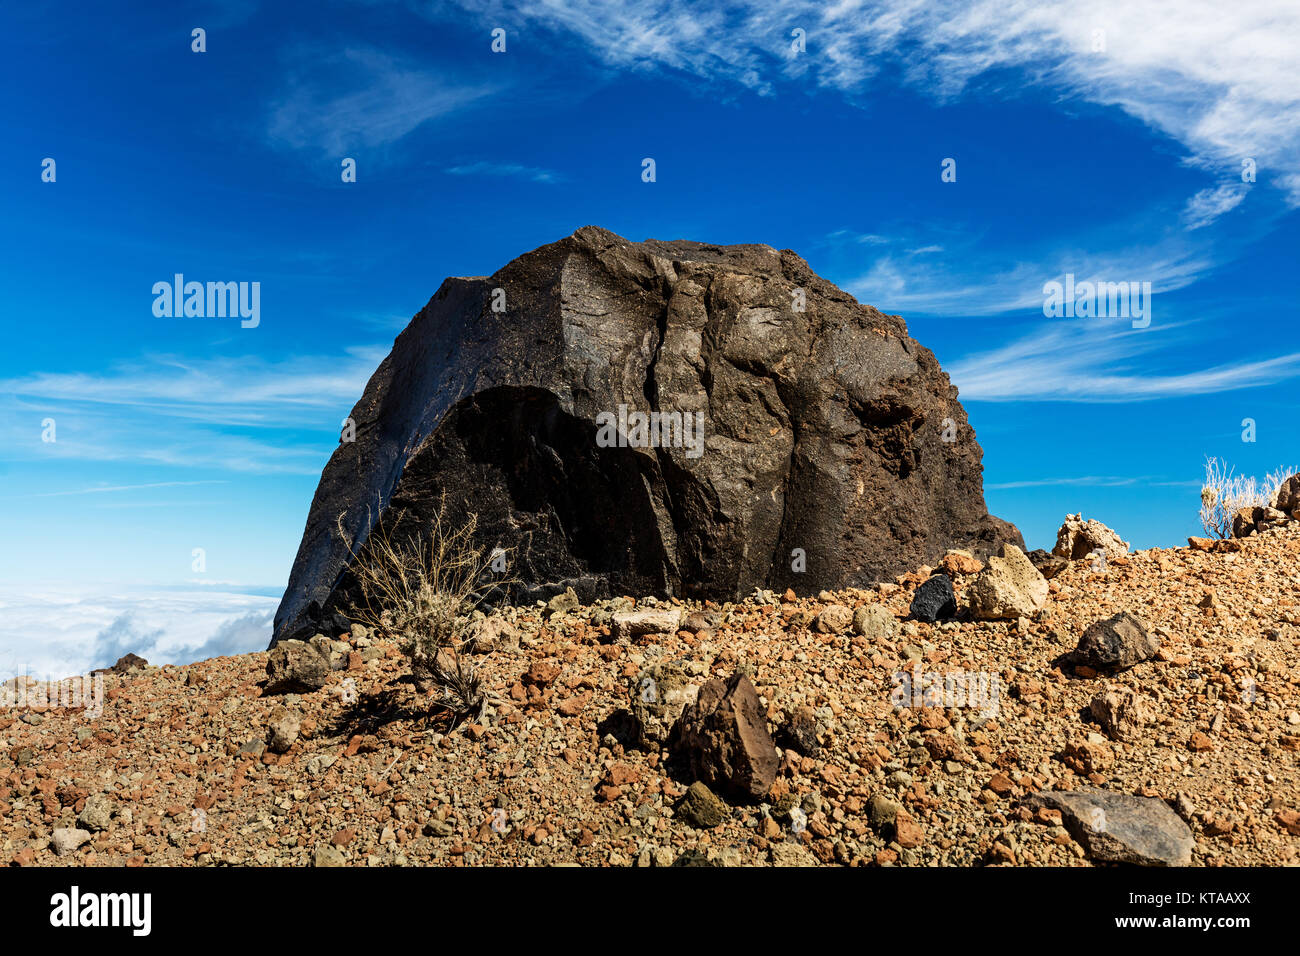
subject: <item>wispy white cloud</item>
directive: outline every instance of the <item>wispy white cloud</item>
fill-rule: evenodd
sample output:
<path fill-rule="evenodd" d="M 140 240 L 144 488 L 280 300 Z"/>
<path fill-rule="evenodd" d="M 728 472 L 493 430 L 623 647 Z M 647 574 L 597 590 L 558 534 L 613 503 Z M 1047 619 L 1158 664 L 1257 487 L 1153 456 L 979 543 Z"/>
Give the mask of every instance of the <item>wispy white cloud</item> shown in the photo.
<path fill-rule="evenodd" d="M 350 48 L 338 54 L 323 54 L 317 50 L 307 51 L 291 73 L 287 88 L 272 108 L 267 132 L 272 141 L 298 149 L 318 149 L 339 158 L 361 148 L 383 147 L 395 143 L 425 123 L 463 109 L 497 91 L 493 85 L 457 83 L 436 72 L 414 66 L 384 52 L 368 48 Z"/>
<path fill-rule="evenodd" d="M 565 177 L 554 170 L 511 163 L 497 163 L 481 161 L 468 164 L 446 168 L 447 173 L 459 176 L 489 176 L 507 178 L 516 178 L 545 183 L 555 183 L 563 181 Z"/>
<path fill-rule="evenodd" d="M 277 362 L 254 356 L 193 360 L 166 355 L 115 366 L 103 372 L 39 373 L 0 381 L 0 438 L 12 458 L 87 460 L 220 468 L 243 472 L 316 474 L 330 449 L 329 441 L 310 438 L 333 432 L 363 391 L 366 382 L 388 350 L 378 345 L 350 349 L 337 356 L 300 356 Z M 44 419 L 54 418 L 55 442 L 42 441 Z"/>
<path fill-rule="evenodd" d="M 255 355 L 194 360 L 172 355 L 156 355 L 131 363 L 122 363 L 103 373 L 37 373 L 24 377 L 0 380 L 0 393 L 91 404 L 131 406 L 170 416 L 227 424 L 284 424 L 284 410 L 293 410 L 297 419 L 346 399 L 359 397 L 358 380 L 363 381 L 389 350 L 379 345 L 348 348 L 342 356 L 304 355 L 273 363 Z"/>
<path fill-rule="evenodd" d="M 839 229 L 828 234 L 824 239 L 820 240 L 818 244 L 826 244 L 838 246 L 848 243 L 854 243 L 866 245 L 886 245 L 898 240 L 884 235 L 865 233 L 860 233 L 845 229 Z"/>
<path fill-rule="evenodd" d="M 1197 192 L 1188 200 L 1183 212 L 1183 222 L 1188 230 L 1196 230 L 1209 225 L 1239 205 L 1245 197 L 1247 188 L 1246 184 L 1236 183 L 1207 188 Z"/>
<path fill-rule="evenodd" d="M 911 0 L 780 0 L 651 0 L 631 5 L 597 0 L 460 0 L 461 5 L 497 22 L 525 22 L 574 35 L 607 65 L 638 69 L 662 67 L 714 81 L 721 79 L 767 94 L 785 78 L 797 77 L 852 94 L 865 93 L 880 72 L 899 77 L 940 99 L 958 96 L 979 77 L 990 87 L 998 70 L 1015 67 L 1018 77 L 1002 91 L 1013 96 L 1027 83 L 1120 109 L 1184 145 L 1192 162 L 1213 169 L 1239 169 L 1242 158 L 1251 157 L 1288 192 L 1291 204 L 1300 204 L 1300 173 L 1293 160 L 1300 151 L 1300 74 L 1294 68 L 1294 38 L 1300 34 L 1300 6 L 1288 0 L 1255 0 L 1225 9 L 1221 0 Z M 791 30 L 806 31 L 806 53 L 793 51 Z"/>
<path fill-rule="evenodd" d="M 902 252 L 890 252 L 875 258 L 865 273 L 844 283 L 845 288 L 863 301 L 889 312 L 972 315 L 994 315 L 1022 311 L 1040 311 L 1044 301 L 1043 285 L 1073 273 L 1076 282 L 1151 282 L 1153 294 L 1172 292 L 1190 285 L 1214 266 L 1213 260 L 1204 251 L 1177 240 L 1166 240 L 1149 247 L 1097 252 L 1075 249 L 1035 250 L 1038 259 L 1007 264 L 1005 255 L 995 255 L 981 250 L 978 242 L 966 241 L 958 247 L 923 246 Z"/>
<path fill-rule="evenodd" d="M 1071 486 L 1080 487 L 1123 487 L 1135 485 L 1145 480 L 1133 477 L 1107 476 L 1080 476 L 1082 477 L 1037 479 L 988 484 L 985 485 L 985 490 L 1010 490 L 1041 487 Z"/>
<path fill-rule="evenodd" d="M 963 401 L 1065 401 L 1099 403 L 1140 401 L 1215 393 L 1274 384 L 1300 376 L 1300 352 L 1273 357 L 1225 363 L 1189 371 L 1156 372 L 1153 362 L 1137 361 L 1168 342 L 1161 337 L 1174 335 L 1181 327 L 1170 323 L 1137 331 L 1124 322 L 1044 319 L 1042 328 L 991 351 L 966 356 L 949 364 L 948 372 Z"/>
<path fill-rule="evenodd" d="M 985 491 L 997 491 L 1047 487 L 1088 487 L 1113 488 L 1141 486 L 1155 488 L 1202 488 L 1203 481 L 1157 479 L 1147 476 L 1135 477 L 1113 476 L 1081 476 L 1026 480 L 985 484 Z"/>
<path fill-rule="evenodd" d="M 741 42 L 727 42 L 725 38 L 737 25 L 735 14 L 740 11 L 746 24 L 763 14 L 753 3 L 743 8 L 708 2 L 691 3 L 686 0 L 644 0 L 635 4 L 611 3 L 606 0 L 522 0 L 459 0 L 461 7 L 482 14 L 485 21 L 494 24 L 534 24 L 571 33 L 588 44 L 602 61 L 617 67 L 635 69 L 666 67 L 701 76 L 722 75 L 736 79 L 747 86 L 767 89 L 768 84 L 761 74 L 763 67 L 749 36 Z"/>
<path fill-rule="evenodd" d="M 54 497 L 117 493 L 171 487 L 183 487 L 212 484 L 224 484 L 225 480 L 214 479 L 210 480 L 153 482 L 129 485 L 103 486 L 64 491 L 38 493 L 29 497 Z"/>

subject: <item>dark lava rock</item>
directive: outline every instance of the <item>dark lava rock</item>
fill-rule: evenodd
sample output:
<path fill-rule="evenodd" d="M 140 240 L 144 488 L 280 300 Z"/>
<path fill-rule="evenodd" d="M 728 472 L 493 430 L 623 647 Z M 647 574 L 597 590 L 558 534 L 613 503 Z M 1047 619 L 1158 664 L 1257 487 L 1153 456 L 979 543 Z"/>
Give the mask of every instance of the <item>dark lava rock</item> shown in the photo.
<path fill-rule="evenodd" d="M 545 599 L 571 586 L 585 604 L 619 593 L 737 601 L 759 587 L 808 593 L 876 583 L 939 559 L 954 546 L 981 556 L 1023 539 L 1012 525 L 988 515 L 982 492 L 982 453 L 953 387 L 930 350 L 911 339 L 901 318 L 880 313 L 815 275 L 797 254 L 761 245 L 717 246 L 688 241 L 629 241 L 598 227 L 588 227 L 518 258 L 489 277 L 449 278 L 397 339 L 350 415 L 353 423 L 323 472 L 275 625 L 274 641 L 312 636 L 325 618 L 357 601 L 349 566 L 377 522 L 396 540 L 425 531 L 444 493 L 450 521 L 476 513 L 480 545 L 507 549 L 516 602 Z M 651 436 L 629 415 L 666 415 Z"/>
<path fill-rule="evenodd" d="M 129 674 L 148 666 L 147 660 L 140 656 L 133 653 L 128 653 L 117 660 L 111 667 L 99 669 L 91 672 L 98 673 Z"/>
<path fill-rule="evenodd" d="M 1070 564 L 1069 560 L 1041 549 L 1036 549 L 1029 552 L 1025 555 L 1045 579 L 1050 580 L 1056 576 Z"/>
<path fill-rule="evenodd" d="M 773 802 L 770 808 L 770 816 L 779 823 L 786 823 L 790 821 L 792 811 L 799 803 L 798 798 L 794 794 L 787 792 Z"/>
<path fill-rule="evenodd" d="M 1074 666 L 1087 666 L 1100 671 L 1123 670 L 1154 657 L 1159 649 L 1159 640 L 1148 633 L 1142 621 L 1126 611 L 1091 625 L 1081 637 L 1075 650 L 1063 656 L 1062 662 Z"/>
<path fill-rule="evenodd" d="M 317 690 L 325 685 L 331 672 L 330 662 L 313 647 L 298 640 L 280 642 L 271 649 L 266 666 L 268 689 L 272 691 Z"/>
<path fill-rule="evenodd" d="M 676 809 L 676 815 L 697 828 L 708 829 L 722 824 L 730 816 L 730 810 L 726 803 L 716 796 L 704 783 L 697 781 L 689 787 Z"/>
<path fill-rule="evenodd" d="M 1255 506 L 1240 509 L 1234 514 L 1232 528 L 1233 538 L 1243 538 L 1258 532 L 1263 532 L 1288 523 L 1292 520 L 1287 512 L 1275 508 Z M 1288 494 L 1285 482 L 1278 495 Z"/>
<path fill-rule="evenodd" d="M 950 577 L 942 574 L 935 574 L 917 588 L 910 606 L 910 613 L 915 619 L 926 622 L 932 622 L 949 619 L 955 616 L 957 608 L 955 595 Z"/>
<path fill-rule="evenodd" d="M 1080 792 L 1042 792 L 1031 795 L 1026 801 L 1031 807 L 1042 806 L 1059 810 L 1065 827 L 1092 859 L 1104 862 L 1117 862 L 1151 866 L 1187 866 L 1190 862 L 1195 839 L 1185 822 L 1163 800 L 1102 791 Z"/>
<path fill-rule="evenodd" d="M 1240 509 L 1234 513 L 1232 525 L 1232 534 L 1234 538 L 1243 538 L 1255 533 L 1259 522 L 1264 517 L 1265 509 L 1259 505 Z"/>
<path fill-rule="evenodd" d="M 1271 506 L 1287 515 L 1293 515 L 1300 511 L 1300 473 L 1289 477 L 1282 482 L 1274 496 Z"/>
<path fill-rule="evenodd" d="M 716 790 L 737 798 L 760 800 L 766 796 L 776 778 L 779 762 L 775 746 L 768 731 L 765 714 L 752 683 L 742 675 L 735 675 L 727 681 L 711 680 L 700 688 L 697 700 L 684 709 L 674 728 L 674 749 L 686 759 L 694 776 Z"/>
<path fill-rule="evenodd" d="M 819 723 L 811 707 L 804 706 L 795 711 L 777 733 L 782 745 L 804 756 L 815 756 L 821 748 Z"/>

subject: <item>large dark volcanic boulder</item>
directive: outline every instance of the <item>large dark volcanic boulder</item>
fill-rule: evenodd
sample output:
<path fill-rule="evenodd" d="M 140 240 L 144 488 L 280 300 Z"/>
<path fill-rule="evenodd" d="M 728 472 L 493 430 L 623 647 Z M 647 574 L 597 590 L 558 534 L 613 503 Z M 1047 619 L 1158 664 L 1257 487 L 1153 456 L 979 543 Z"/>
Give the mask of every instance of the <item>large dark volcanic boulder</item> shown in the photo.
<path fill-rule="evenodd" d="M 937 560 L 952 546 L 987 555 L 1005 541 L 1024 547 L 1016 528 L 987 514 L 982 492 L 981 452 L 951 383 L 930 351 L 910 338 L 902 320 L 866 306 L 813 273 L 797 254 L 760 245 L 716 246 L 687 241 L 635 243 L 593 226 L 522 256 L 487 278 L 449 278 L 398 338 L 353 411 L 355 441 L 341 442 L 324 471 L 276 621 L 275 640 L 310 634 L 348 608 L 350 550 L 337 531 L 339 521 L 358 548 L 380 516 L 391 534 L 405 534 L 426 524 L 444 492 L 453 517 L 476 512 L 483 544 L 515 549 L 509 574 L 522 585 L 516 599 L 547 597 L 571 585 L 585 601 L 613 593 L 739 599 L 758 586 L 806 592 L 871 583 Z M 605 448 L 597 416 L 618 416 L 621 405 L 630 413 L 703 414 L 703 444 L 692 447 L 677 430 L 657 447 L 630 447 L 643 437 Z M 805 570 L 796 571 L 793 549 L 802 549 Z"/>

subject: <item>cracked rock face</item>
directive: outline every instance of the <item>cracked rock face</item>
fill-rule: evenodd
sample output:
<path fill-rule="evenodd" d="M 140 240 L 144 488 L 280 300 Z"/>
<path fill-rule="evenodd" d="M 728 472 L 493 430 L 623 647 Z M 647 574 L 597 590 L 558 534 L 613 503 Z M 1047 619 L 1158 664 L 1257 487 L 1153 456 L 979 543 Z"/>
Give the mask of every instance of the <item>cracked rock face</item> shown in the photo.
<path fill-rule="evenodd" d="M 398 338 L 354 409 L 355 440 L 341 442 L 323 473 L 275 626 L 274 642 L 327 629 L 354 594 L 344 531 L 358 549 L 378 519 L 397 537 L 424 528 L 444 492 L 452 520 L 475 512 L 483 545 L 513 549 L 509 576 L 521 583 L 516 600 L 542 599 L 572 587 L 584 602 L 621 594 L 739 599 L 757 587 L 806 592 L 871 584 L 939 558 L 955 546 L 985 557 L 1005 542 L 1024 546 L 1016 528 L 987 514 L 982 492 L 982 453 L 951 383 L 930 351 L 909 337 L 903 321 L 866 306 L 814 274 L 797 254 L 760 245 L 714 246 L 687 241 L 635 243 L 593 226 L 522 256 L 487 278 L 449 278 Z M 660 416 L 645 429 L 637 414 Z"/>

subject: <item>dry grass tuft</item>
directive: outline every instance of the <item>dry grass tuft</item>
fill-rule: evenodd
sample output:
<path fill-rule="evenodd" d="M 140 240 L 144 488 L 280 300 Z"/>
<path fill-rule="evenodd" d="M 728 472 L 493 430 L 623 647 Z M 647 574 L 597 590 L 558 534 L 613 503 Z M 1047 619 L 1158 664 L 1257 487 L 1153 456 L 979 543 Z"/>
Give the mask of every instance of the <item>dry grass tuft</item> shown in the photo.
<path fill-rule="evenodd" d="M 1240 509 L 1267 506 L 1271 506 L 1283 481 L 1297 472 L 1295 468 L 1279 468 L 1269 473 L 1261 480 L 1248 476 L 1234 475 L 1231 467 L 1213 457 L 1207 457 L 1199 516 L 1206 533 L 1221 540 L 1232 536 L 1233 517 Z"/>
<path fill-rule="evenodd" d="M 490 553 L 474 544 L 478 518 L 474 514 L 455 526 L 447 518 L 445 496 L 440 502 L 428 527 L 414 534 L 395 534 L 381 524 L 372 529 L 360 551 L 353 551 L 339 517 L 338 528 L 353 555 L 352 571 L 357 580 L 359 597 L 351 612 L 355 621 L 395 637 L 410 664 L 418 689 L 438 695 L 434 705 L 453 714 L 458 721 L 480 715 L 487 699 L 475 666 L 469 660 L 463 635 L 469 616 L 482 601 L 485 588 L 507 584 L 493 567 L 504 567 L 508 552 L 496 548 Z"/>

